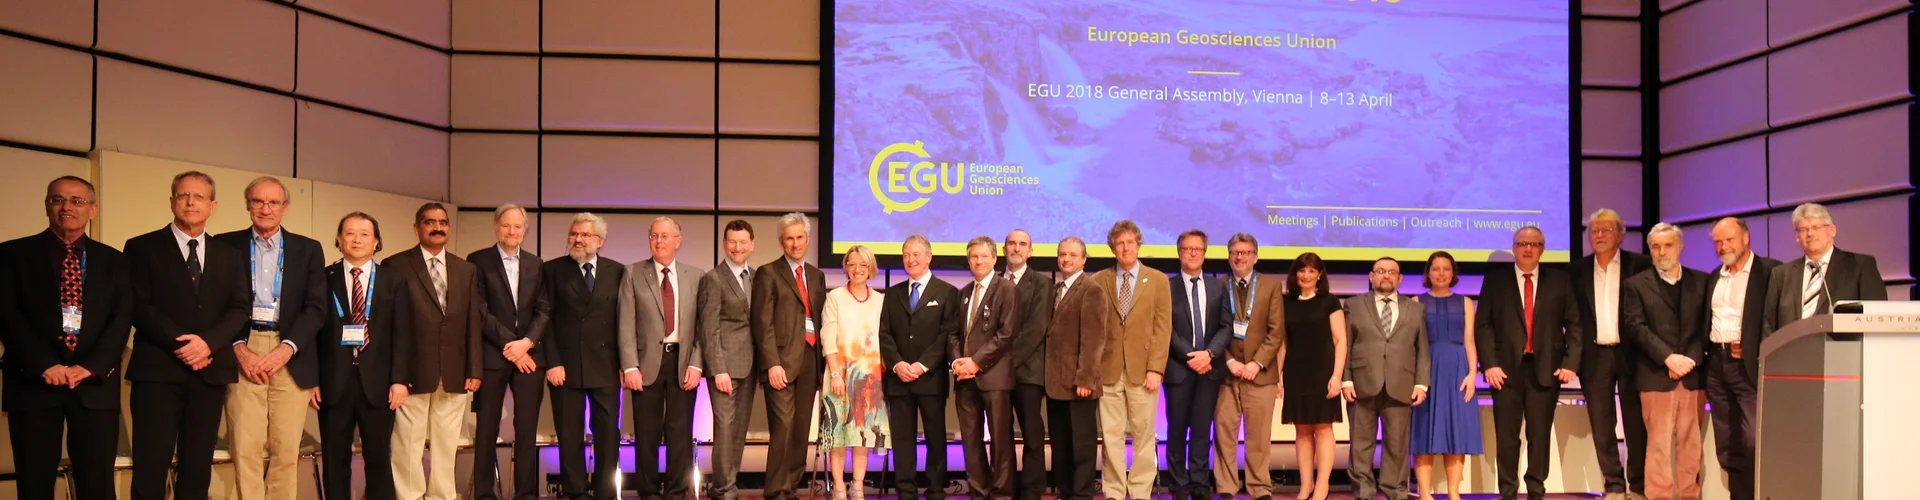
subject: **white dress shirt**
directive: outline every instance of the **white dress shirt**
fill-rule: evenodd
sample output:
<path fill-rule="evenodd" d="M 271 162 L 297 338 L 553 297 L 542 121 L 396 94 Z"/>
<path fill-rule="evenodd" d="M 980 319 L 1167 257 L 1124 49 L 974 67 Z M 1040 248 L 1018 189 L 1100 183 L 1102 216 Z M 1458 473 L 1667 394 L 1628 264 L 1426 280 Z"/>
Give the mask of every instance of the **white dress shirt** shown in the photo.
<path fill-rule="evenodd" d="M 203 230 L 199 236 L 190 236 L 180 229 L 177 224 L 170 224 L 168 226 L 172 231 L 184 262 L 186 262 L 189 250 L 187 241 L 191 240 L 198 241 L 196 253 L 197 253 L 203 269 L 205 269 L 208 262 L 206 253 L 207 249 L 208 237 L 207 233 Z"/>
<path fill-rule="evenodd" d="M 1596 258 L 1593 275 L 1593 289 L 1594 311 L 1596 326 L 1595 343 L 1604 346 L 1618 345 L 1621 341 L 1619 329 L 1619 305 L 1622 268 L 1622 253 L 1616 251 L 1611 265 L 1603 265 Z"/>
<path fill-rule="evenodd" d="M 1737 272 L 1731 272 L 1727 266 L 1723 266 L 1717 273 L 1718 282 L 1711 303 L 1711 321 L 1710 342 L 1723 344 L 1740 342 L 1742 337 L 1742 327 L 1747 288 L 1751 278 L 1754 255 L 1749 253 Z"/>
<path fill-rule="evenodd" d="M 1023 266 L 1019 269 L 1015 270 L 1009 270 L 1006 272 L 1008 280 L 1016 284 L 1020 283 L 1024 276 L 1024 274 L 1031 268 L 1028 266 Z"/>
<path fill-rule="evenodd" d="M 1830 276 L 1831 270 L 1829 262 L 1834 249 L 1830 248 L 1817 258 L 1809 256 L 1807 260 L 1811 262 L 1818 262 L 1823 281 L 1822 290 L 1825 295 L 1831 298 L 1831 291 L 1824 288 L 1831 283 Z M 1802 296 L 1803 304 L 1801 318 L 1808 318 L 1821 313 L 1820 306 L 1820 300 L 1806 301 L 1806 297 Z M 1813 274 L 1811 269 L 1802 269 L 1803 280 L 1800 285 L 1803 293 L 1808 290 Z"/>
<path fill-rule="evenodd" d="M 510 299 L 517 304 L 518 292 L 517 294 L 518 286 L 520 259 L 517 247 L 512 249 L 497 245 L 496 247 L 501 256 L 504 270 L 510 291 Z"/>
<path fill-rule="evenodd" d="M 354 289 L 355 279 L 351 270 L 356 269 L 361 269 L 360 280 L 363 287 L 370 285 L 364 281 L 372 275 L 374 266 L 373 259 L 370 258 L 367 262 L 355 267 L 349 262 L 344 262 L 347 271 L 343 273 L 342 279 L 350 299 Z M 346 313 L 350 316 L 352 312 L 352 303 L 342 304 Z M 361 288 L 363 292 L 370 291 L 366 288 Z"/>
<path fill-rule="evenodd" d="M 1523 275 L 1532 274 L 1532 284 L 1537 294 L 1540 279 L 1543 268 L 1536 264 L 1536 267 L 1530 271 L 1523 271 L 1516 265 L 1514 268 L 1514 272 L 1517 288 L 1523 301 L 1524 301 L 1527 293 L 1527 278 Z M 1525 307 L 1523 302 L 1522 307 Z"/>
<path fill-rule="evenodd" d="M 657 276 L 665 275 L 675 295 L 676 308 L 681 301 L 694 299 L 681 296 L 679 284 L 681 278 L 678 272 L 672 272 L 672 263 L 662 263 L 650 260 Z M 684 325 L 688 323 L 687 319 L 676 312 L 673 325 L 667 325 L 671 328 L 662 342 L 668 344 L 680 344 L 680 334 L 683 330 Z M 659 283 L 652 283 L 651 286 L 658 287 Z M 662 311 L 663 316 L 666 311 Z"/>
<path fill-rule="evenodd" d="M 1067 294 L 1071 287 L 1075 285 L 1077 279 L 1084 275 L 1084 270 L 1068 277 L 1063 281 L 1059 291 L 1056 300 L 1060 300 Z"/>

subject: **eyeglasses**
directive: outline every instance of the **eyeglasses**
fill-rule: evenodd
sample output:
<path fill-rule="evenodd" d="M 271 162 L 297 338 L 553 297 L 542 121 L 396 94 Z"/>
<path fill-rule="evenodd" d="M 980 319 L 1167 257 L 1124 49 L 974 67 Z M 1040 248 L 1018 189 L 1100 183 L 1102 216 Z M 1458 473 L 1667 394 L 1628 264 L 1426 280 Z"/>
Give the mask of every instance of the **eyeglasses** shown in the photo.
<path fill-rule="evenodd" d="M 1372 271 L 1375 275 L 1388 276 L 1392 276 L 1399 275 L 1400 271 L 1396 270 L 1382 269 L 1376 269 Z"/>
<path fill-rule="evenodd" d="M 1204 254 L 1207 248 L 1203 247 L 1179 247 L 1178 252 L 1185 254 Z"/>
<path fill-rule="evenodd" d="M 1832 224 L 1820 224 L 1804 227 L 1795 227 L 1795 235 L 1805 235 L 1827 228 L 1832 227 Z"/>
<path fill-rule="evenodd" d="M 571 238 L 592 238 L 600 236 L 594 233 L 586 232 L 571 232 L 567 235 Z"/>
<path fill-rule="evenodd" d="M 1251 257 L 1257 255 L 1257 251 L 1253 250 L 1233 250 L 1229 252 L 1229 256 L 1236 257 Z"/>
<path fill-rule="evenodd" d="M 1544 248 L 1544 242 L 1516 242 L 1512 245 L 1517 249 L 1523 248 L 1528 249 L 1534 249 L 1536 250 Z"/>
<path fill-rule="evenodd" d="M 668 233 L 649 233 L 649 240 L 665 240 L 670 238 L 674 238 L 679 236 L 678 234 Z"/>
<path fill-rule="evenodd" d="M 195 202 L 204 203 L 210 200 L 209 196 L 193 193 L 179 192 L 181 193 L 176 193 L 170 198 L 174 201 L 178 202 L 191 200 Z"/>
<path fill-rule="evenodd" d="M 56 196 L 51 196 L 45 199 L 46 204 L 52 206 L 67 206 L 77 208 L 83 208 L 92 204 L 93 200 L 82 198 L 67 198 Z"/>
<path fill-rule="evenodd" d="M 1622 234 L 1620 230 L 1610 227 L 1594 227 L 1589 230 L 1592 234 L 1607 235 L 1615 235 Z"/>
<path fill-rule="evenodd" d="M 278 209 L 287 205 L 286 201 L 276 200 L 247 199 L 247 204 L 250 209 L 256 209 L 264 207 L 272 209 Z"/>

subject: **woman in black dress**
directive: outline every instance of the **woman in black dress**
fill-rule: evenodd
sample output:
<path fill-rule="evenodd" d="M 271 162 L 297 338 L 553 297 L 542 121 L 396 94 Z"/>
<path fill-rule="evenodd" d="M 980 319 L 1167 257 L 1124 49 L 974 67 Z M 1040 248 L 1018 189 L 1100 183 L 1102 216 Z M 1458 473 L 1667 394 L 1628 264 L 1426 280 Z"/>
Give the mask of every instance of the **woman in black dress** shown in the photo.
<path fill-rule="evenodd" d="M 1331 294 L 1323 262 L 1316 254 L 1308 252 L 1295 259 L 1290 270 L 1285 305 L 1287 340 L 1280 349 L 1282 383 L 1281 390 L 1283 423 L 1295 426 L 1295 453 L 1300 464 L 1303 485 L 1297 498 L 1320 500 L 1327 497 L 1329 476 L 1334 466 L 1335 442 L 1332 424 L 1342 422 L 1341 376 L 1347 356 L 1346 319 L 1339 300 Z"/>

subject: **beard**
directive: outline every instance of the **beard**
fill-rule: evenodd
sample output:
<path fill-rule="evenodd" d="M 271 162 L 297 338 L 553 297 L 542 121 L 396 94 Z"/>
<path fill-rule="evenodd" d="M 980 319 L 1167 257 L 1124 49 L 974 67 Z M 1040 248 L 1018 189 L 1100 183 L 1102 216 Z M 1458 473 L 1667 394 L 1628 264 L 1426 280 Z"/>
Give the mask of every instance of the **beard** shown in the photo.
<path fill-rule="evenodd" d="M 595 255 L 595 252 L 579 247 L 573 247 L 569 249 L 569 254 L 574 260 L 583 262 L 593 259 Z"/>
<path fill-rule="evenodd" d="M 1672 272 L 1677 270 L 1681 266 L 1676 257 L 1666 259 L 1655 259 L 1654 265 L 1661 271 L 1666 272 Z"/>
<path fill-rule="evenodd" d="M 1719 260 L 1725 265 L 1730 266 L 1738 261 L 1741 254 L 1740 252 L 1729 252 L 1727 253 L 1722 253 L 1718 254 Z"/>

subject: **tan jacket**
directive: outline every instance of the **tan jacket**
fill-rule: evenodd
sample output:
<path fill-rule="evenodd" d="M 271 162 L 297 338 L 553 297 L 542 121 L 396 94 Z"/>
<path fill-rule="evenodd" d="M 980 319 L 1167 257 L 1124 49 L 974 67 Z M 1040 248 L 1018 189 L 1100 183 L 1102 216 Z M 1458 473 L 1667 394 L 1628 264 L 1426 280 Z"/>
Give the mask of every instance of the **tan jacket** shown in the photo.
<path fill-rule="evenodd" d="M 1284 309 L 1286 299 L 1281 284 L 1285 278 L 1262 275 L 1255 286 L 1251 314 L 1247 314 L 1248 304 L 1235 296 L 1234 307 L 1238 308 L 1234 313 L 1236 320 L 1246 315 L 1248 323 L 1245 340 L 1231 339 L 1227 351 L 1228 358 L 1244 363 L 1257 363 L 1263 367 L 1256 376 L 1253 383 L 1261 386 L 1277 384 L 1279 380 L 1278 352 L 1286 340 Z M 1235 293 L 1238 277 L 1231 275 L 1224 277 L 1229 294 Z"/>
<path fill-rule="evenodd" d="M 1164 374 L 1172 328 L 1170 284 L 1165 273 L 1141 264 L 1133 284 L 1131 309 L 1124 312 L 1116 280 L 1118 273 L 1115 269 L 1102 270 L 1091 277 L 1107 296 L 1109 314 L 1106 321 L 1108 334 L 1100 376 L 1101 384 L 1114 384 L 1124 380 L 1133 385 L 1145 384 L 1147 372 Z"/>

